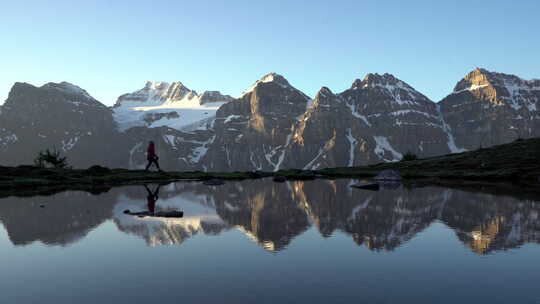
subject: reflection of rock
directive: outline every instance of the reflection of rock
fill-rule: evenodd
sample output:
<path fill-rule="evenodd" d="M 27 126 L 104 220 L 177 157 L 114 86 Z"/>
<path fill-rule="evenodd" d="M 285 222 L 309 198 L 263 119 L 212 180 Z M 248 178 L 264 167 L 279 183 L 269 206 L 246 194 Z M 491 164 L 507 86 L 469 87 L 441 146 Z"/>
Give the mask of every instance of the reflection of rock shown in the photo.
<path fill-rule="evenodd" d="M 486 254 L 496 250 L 504 250 L 518 247 L 529 242 L 540 243 L 540 223 L 539 219 L 540 209 L 540 202 L 525 200 L 519 201 L 510 197 L 454 191 L 452 203 L 447 205 L 442 214 L 442 220 L 456 232 L 458 238 L 477 253 Z"/>
<path fill-rule="evenodd" d="M 230 225 L 234 226 L 244 232 L 247 236 L 265 249 L 271 251 L 283 250 L 291 241 L 295 237 L 309 228 L 310 224 L 304 210 L 298 204 L 298 200 L 290 187 L 290 183 L 273 183 L 271 177 L 267 179 L 250 180 L 235 182 L 229 182 L 220 187 L 208 187 L 198 183 L 185 183 L 183 191 L 211 196 L 217 212 L 222 219 Z"/>
<path fill-rule="evenodd" d="M 429 226 L 436 217 L 445 201 L 445 196 L 440 194 L 440 190 L 433 188 L 410 191 L 400 188 L 393 190 L 385 190 L 377 192 L 360 191 L 346 192 L 348 185 L 347 180 L 337 180 L 318 183 L 299 183 L 293 186 L 297 192 L 304 192 L 299 196 L 304 198 L 304 205 L 313 222 L 323 235 L 331 235 L 334 230 L 340 230 L 352 235 L 354 240 L 359 244 L 364 244 L 369 248 L 391 250 L 412 238 L 415 234 Z"/>
<path fill-rule="evenodd" d="M 309 226 L 308 218 L 304 212 L 293 199 L 286 183 L 274 183 L 269 179 L 264 180 L 256 180 L 234 183 L 228 183 L 225 188 L 214 195 L 218 214 L 231 225 L 236 225 L 250 237 L 266 249 L 272 251 L 278 251 L 284 249 L 294 237 L 305 231 Z"/>
<path fill-rule="evenodd" d="M 400 190 L 382 191 L 381 195 L 371 198 L 366 198 L 363 204 L 357 207 L 352 211 L 343 228 L 346 232 L 351 233 L 356 243 L 366 245 L 368 248 L 378 250 L 382 249 L 391 250 L 396 248 L 411 239 L 419 232 L 427 228 L 437 217 L 445 202 L 444 196 L 439 196 L 434 189 L 422 189 L 412 192 Z"/>
<path fill-rule="evenodd" d="M 540 211 L 540 203 L 525 202 L 509 197 L 495 197 L 487 194 L 466 192 L 436 187 L 425 187 L 409 189 L 400 186 L 394 187 L 383 186 L 379 192 L 357 191 L 349 187 L 354 181 L 342 180 L 291 181 L 282 184 L 273 183 L 269 179 L 228 183 L 224 188 L 210 188 L 195 184 L 187 185 L 185 190 L 209 194 L 216 203 L 217 213 L 227 222 L 238 227 L 263 247 L 274 251 L 284 249 L 292 239 L 308 228 L 310 222 L 318 229 L 323 236 L 329 236 L 337 230 L 351 235 L 356 242 L 374 250 L 393 250 L 409 240 L 438 220 L 445 222 L 456 231 L 461 240 L 474 246 L 485 246 L 488 239 L 491 245 L 490 250 L 513 248 L 524 242 L 538 242 L 540 229 L 533 220 L 537 217 Z M 518 230 L 514 229 L 512 233 L 505 227 L 518 227 L 522 234 L 516 243 L 515 238 Z M 503 205 L 521 207 L 519 215 Z M 490 209 L 497 211 L 498 220 L 493 221 Z M 483 200 L 490 203 L 479 205 L 475 202 Z M 479 229 L 483 225 L 492 227 Z M 479 253 L 487 252 L 475 250 Z M 476 245 L 473 241 L 476 237 Z"/>
<path fill-rule="evenodd" d="M 184 212 L 184 218 L 148 217 L 137 217 L 123 212 L 127 209 L 134 212 L 146 211 L 146 201 L 143 196 L 139 199 L 133 199 L 125 196 L 121 196 L 118 203 L 113 210 L 114 217 L 114 221 L 119 229 L 124 232 L 136 235 L 143 238 L 149 246 L 179 244 L 188 238 L 200 233 L 205 234 L 217 234 L 229 227 L 216 213 L 214 208 L 203 205 L 198 203 L 206 201 L 204 197 L 198 197 L 190 193 L 184 193 L 180 192 L 177 196 L 173 196 L 157 201 L 156 212 L 170 212 L 174 210 L 180 210 Z"/>
<path fill-rule="evenodd" d="M 119 230 L 142 238 L 151 246 L 162 244 L 180 244 L 188 238 L 198 234 L 217 234 L 233 227 L 238 228 L 266 250 L 275 251 L 282 250 L 312 225 L 325 237 L 339 231 L 349 235 L 358 244 L 374 250 L 394 250 L 437 221 L 444 223 L 453 229 L 460 240 L 479 254 L 518 247 L 529 242 L 540 243 L 540 202 L 516 199 L 508 196 L 498 196 L 482 193 L 474 193 L 429 186 L 409 189 L 402 187 L 391 189 L 382 187 L 379 192 L 354 190 L 350 186 L 355 182 L 350 180 L 287 181 L 283 183 L 274 183 L 270 178 L 264 179 L 231 182 L 219 187 L 209 187 L 197 182 L 176 183 L 162 186 L 156 206 L 156 212 L 177 210 L 184 212 L 184 219 L 147 217 L 140 218 L 122 213 L 127 209 L 136 212 L 147 211 L 147 193 L 142 186 L 115 188 L 106 193 L 96 196 L 81 192 L 67 192 L 48 197 L 18 198 L 0 199 L 0 218 L 13 244 L 20 245 L 38 241 L 51 245 L 67 245 L 80 239 L 99 224 L 112 217 Z"/>
<path fill-rule="evenodd" d="M 110 217 L 114 202 L 114 194 L 107 193 L 96 196 L 84 192 L 70 191 L 46 197 L 41 196 L 20 198 L 12 197 L 0 200 L 0 219 L 8 233 L 11 242 L 15 245 L 26 245 L 36 241 L 49 245 L 68 245 L 79 240 Z"/>

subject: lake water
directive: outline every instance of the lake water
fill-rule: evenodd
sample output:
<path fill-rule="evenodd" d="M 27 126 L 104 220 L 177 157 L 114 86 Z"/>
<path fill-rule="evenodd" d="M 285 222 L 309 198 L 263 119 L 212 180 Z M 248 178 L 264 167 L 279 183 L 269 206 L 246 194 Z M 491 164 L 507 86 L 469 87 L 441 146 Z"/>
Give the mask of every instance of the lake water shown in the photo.
<path fill-rule="evenodd" d="M 161 186 L 154 210 L 184 210 L 184 218 L 142 218 L 122 213 L 126 210 L 145 211 L 148 207 L 148 193 L 144 186 L 119 187 L 100 194 L 72 191 L 49 196 L 0 198 L 0 221 L 5 229 L 0 229 L 0 303 L 495 303 L 540 303 L 540 201 L 436 187 L 382 189 L 377 192 L 350 188 L 351 180 L 322 180 L 275 183 L 270 180 L 250 180 L 217 186 L 205 186 L 197 182 L 177 183 Z M 157 185 L 149 185 L 151 192 Z"/>

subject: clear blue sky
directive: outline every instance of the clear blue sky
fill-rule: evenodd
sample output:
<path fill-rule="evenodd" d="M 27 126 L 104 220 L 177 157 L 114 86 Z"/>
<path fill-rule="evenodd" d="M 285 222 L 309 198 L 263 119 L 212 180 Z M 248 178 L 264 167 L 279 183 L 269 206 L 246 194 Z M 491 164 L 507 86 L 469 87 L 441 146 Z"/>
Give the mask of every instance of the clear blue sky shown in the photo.
<path fill-rule="evenodd" d="M 181 1 L 22 1 L 3 1 L 0 5 L 0 102 L 4 101 L 13 83 L 17 81 L 40 85 L 50 81 L 69 81 L 82 87 L 103 103 L 111 105 L 119 95 L 142 88 L 146 80 L 179 81 L 194 90 L 218 90 L 236 96 L 267 72 L 281 73 L 295 86 L 312 96 L 324 85 L 339 93 L 349 87 L 355 78 L 362 78 L 369 72 L 392 73 L 436 101 L 448 94 L 459 79 L 476 67 L 514 74 L 527 79 L 540 77 L 540 0 L 442 1 L 364 1 L 360 0 L 334 1 L 207 1 L 203 0 Z"/>

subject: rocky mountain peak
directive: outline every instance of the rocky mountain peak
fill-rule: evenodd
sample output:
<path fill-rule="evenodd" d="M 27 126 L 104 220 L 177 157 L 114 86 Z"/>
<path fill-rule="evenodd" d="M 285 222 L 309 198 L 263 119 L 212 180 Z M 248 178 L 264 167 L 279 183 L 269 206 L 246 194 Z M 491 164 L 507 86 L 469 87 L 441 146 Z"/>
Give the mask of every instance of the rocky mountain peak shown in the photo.
<path fill-rule="evenodd" d="M 382 75 L 375 73 L 368 73 L 365 77 L 361 83 L 357 83 L 355 80 L 355 83 L 360 84 L 361 84 L 363 88 L 367 88 L 392 86 L 396 86 L 411 87 L 391 74 L 386 73 Z M 354 82 L 353 85 L 354 86 Z"/>
<path fill-rule="evenodd" d="M 11 89 L 5 104 L 6 107 L 26 107 L 51 101 L 64 103 L 64 105 L 69 104 L 76 106 L 87 105 L 85 106 L 100 107 L 106 107 L 95 99 L 83 89 L 75 85 L 68 82 L 62 82 L 58 83 L 50 82 L 40 87 L 35 86 L 27 83 L 16 82 Z"/>
<path fill-rule="evenodd" d="M 233 100 L 234 98 L 228 95 L 224 95 L 222 94 L 218 91 L 204 91 L 203 93 L 199 95 L 199 101 L 201 105 L 203 104 L 215 102 L 228 102 Z"/>
<path fill-rule="evenodd" d="M 289 82 L 281 75 L 280 75 L 276 73 L 269 73 L 261 78 L 260 82 L 266 83 L 267 82 L 274 82 L 280 85 L 285 86 L 290 86 Z"/>
<path fill-rule="evenodd" d="M 456 84 L 453 93 L 444 98 L 438 105 L 444 117 L 445 123 L 450 127 L 458 145 L 467 149 L 474 149 L 512 141 L 516 139 L 537 136 L 539 121 L 538 110 L 540 106 L 540 82 L 533 80 L 526 80 L 514 75 L 495 72 L 480 68 L 477 68 L 469 73 Z"/>
<path fill-rule="evenodd" d="M 182 99 L 187 96 L 190 99 L 188 95 L 196 96 L 197 92 L 193 91 L 188 88 L 181 82 L 172 82 L 172 83 L 156 81 L 147 81 L 143 89 L 130 93 L 121 95 L 116 102 L 115 107 L 119 106 L 125 102 L 134 102 L 149 105 L 159 105 L 165 102 L 171 103 Z"/>
<path fill-rule="evenodd" d="M 325 86 L 320 89 L 315 98 L 322 98 L 334 96 L 334 93 L 327 87 Z"/>
<path fill-rule="evenodd" d="M 363 81 L 359 79 L 355 79 L 352 84 L 351 89 L 357 89 L 362 88 L 363 84 Z"/>
<path fill-rule="evenodd" d="M 29 90 L 36 89 L 36 87 L 30 84 L 22 82 L 15 82 L 11 89 L 10 90 L 8 97 L 8 101 L 9 100 L 22 94 L 24 94 L 24 92 Z"/>
<path fill-rule="evenodd" d="M 493 84 L 497 78 L 495 74 L 485 69 L 480 68 L 476 68 L 476 69 L 470 72 L 461 80 L 457 83 L 454 89 L 454 92 L 459 92 L 467 90 L 471 91 L 482 87 L 486 87 Z"/>
<path fill-rule="evenodd" d="M 292 87 L 287 80 L 283 76 L 276 73 L 271 73 L 264 75 L 261 79 L 257 80 L 252 86 L 245 91 L 244 91 L 240 97 L 242 97 L 253 91 L 253 90 L 261 84 L 266 83 L 273 83 L 283 88 L 292 88 Z"/>
<path fill-rule="evenodd" d="M 328 108 L 332 107 L 338 103 L 339 103 L 340 99 L 327 87 L 322 87 L 318 92 L 315 97 L 313 101 L 313 104 L 314 108 L 318 108 L 322 106 Z"/>
<path fill-rule="evenodd" d="M 476 69 L 467 74 L 464 78 L 457 83 L 454 89 L 454 94 L 466 91 L 474 91 L 482 88 L 489 87 L 493 88 L 497 95 L 506 98 L 512 99 L 516 96 L 521 95 L 521 93 L 533 91 L 540 91 L 540 80 L 525 80 L 515 75 L 494 72 L 481 68 L 476 68 Z"/>
<path fill-rule="evenodd" d="M 391 74 L 386 73 L 384 74 L 370 73 L 365 76 L 363 80 L 356 79 L 353 83 L 349 93 L 354 94 L 375 94 L 384 99 L 391 101 L 399 105 L 408 104 L 413 104 L 419 101 L 422 102 L 431 102 L 428 98 L 403 81 Z M 357 89 L 359 92 L 354 93 Z"/>
<path fill-rule="evenodd" d="M 64 81 L 59 83 L 50 82 L 42 86 L 41 88 L 48 89 L 56 90 L 60 92 L 65 94 L 78 96 L 83 97 L 90 100 L 95 100 L 94 98 L 89 95 L 86 91 L 78 86 L 75 85 Z"/>

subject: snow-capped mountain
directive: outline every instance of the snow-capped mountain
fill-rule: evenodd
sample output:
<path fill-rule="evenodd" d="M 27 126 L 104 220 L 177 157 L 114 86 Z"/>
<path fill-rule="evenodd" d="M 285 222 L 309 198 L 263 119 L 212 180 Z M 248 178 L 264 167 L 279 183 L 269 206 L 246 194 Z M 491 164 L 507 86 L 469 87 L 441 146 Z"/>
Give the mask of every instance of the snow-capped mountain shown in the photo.
<path fill-rule="evenodd" d="M 450 153 L 452 150 L 450 144 L 450 136 L 445 130 L 435 103 L 402 81 L 389 74 L 369 74 L 362 80 L 355 80 L 351 88 L 339 94 L 335 94 L 325 87 L 319 91 L 312 105 L 300 119 L 296 126 L 290 152 L 283 165 L 290 168 L 296 163 L 307 169 L 342 166 L 352 166 L 369 163 L 400 160 L 405 152 L 411 152 L 421 156 L 427 156 Z"/>
<path fill-rule="evenodd" d="M 182 83 L 149 82 L 140 90 L 120 96 L 112 108 L 106 107 L 81 88 L 68 83 L 50 83 L 38 88 L 27 84 L 15 83 L 4 105 L 0 109 L 0 150 L 4 153 L 3 164 L 14 165 L 31 162 L 39 150 L 55 147 L 67 155 L 72 165 L 82 167 L 98 164 L 114 167 L 143 168 L 146 162 L 145 151 L 148 140 L 155 140 L 162 165 L 169 170 L 208 170 L 215 171 L 260 170 L 270 171 L 289 168 L 317 169 L 326 167 L 355 166 L 400 160 L 407 151 L 423 157 L 464 151 L 510 142 L 516 139 L 540 136 L 540 80 L 524 80 L 516 76 L 476 69 L 459 81 L 452 93 L 438 103 L 433 102 L 405 82 L 390 74 L 369 74 L 361 80 L 355 80 L 350 88 L 337 94 L 324 86 L 312 99 L 289 83 L 283 76 L 273 73 L 265 75 L 248 88 L 236 99 L 216 91 L 206 91 L 200 94 L 185 87 Z"/>
<path fill-rule="evenodd" d="M 464 77 L 455 87 L 454 92 L 445 98 L 439 103 L 443 118 L 451 130 L 457 146 L 470 150 L 509 142 L 517 138 L 540 137 L 540 80 L 524 80 L 516 76 L 488 71 L 484 69 L 476 69 Z"/>
<path fill-rule="evenodd" d="M 243 93 L 240 98 L 226 104 L 217 111 L 214 129 L 216 137 L 212 143 L 207 154 L 202 160 L 209 170 L 275 170 L 281 167 L 287 147 L 291 139 L 294 125 L 300 115 L 305 112 L 310 103 L 309 97 L 291 85 L 283 76 L 273 73 L 263 77 Z"/>
<path fill-rule="evenodd" d="M 24 83 L 17 83 L 13 86 L 0 114 L 0 149 L 2 153 L 2 163 L 10 165 L 28 164 L 32 163 L 38 152 L 47 148 L 55 148 L 67 156 L 70 164 L 76 167 L 86 167 L 96 164 L 119 167 L 127 166 L 127 154 L 124 150 L 129 140 L 115 131 L 116 127 L 111 110 L 92 97 L 84 90 L 70 83 L 49 83 L 39 87 Z"/>
<path fill-rule="evenodd" d="M 124 131 L 132 127 L 141 126 L 152 128 L 165 126 L 171 128 L 179 130 L 199 128 L 212 120 L 218 108 L 225 103 L 231 101 L 233 98 L 227 95 L 223 95 L 218 91 L 206 91 L 200 94 L 195 91 L 189 89 L 180 82 L 174 82 L 170 84 L 165 82 L 154 82 L 148 81 L 144 88 L 135 92 L 120 96 L 113 108 L 114 117 L 121 131 Z"/>

